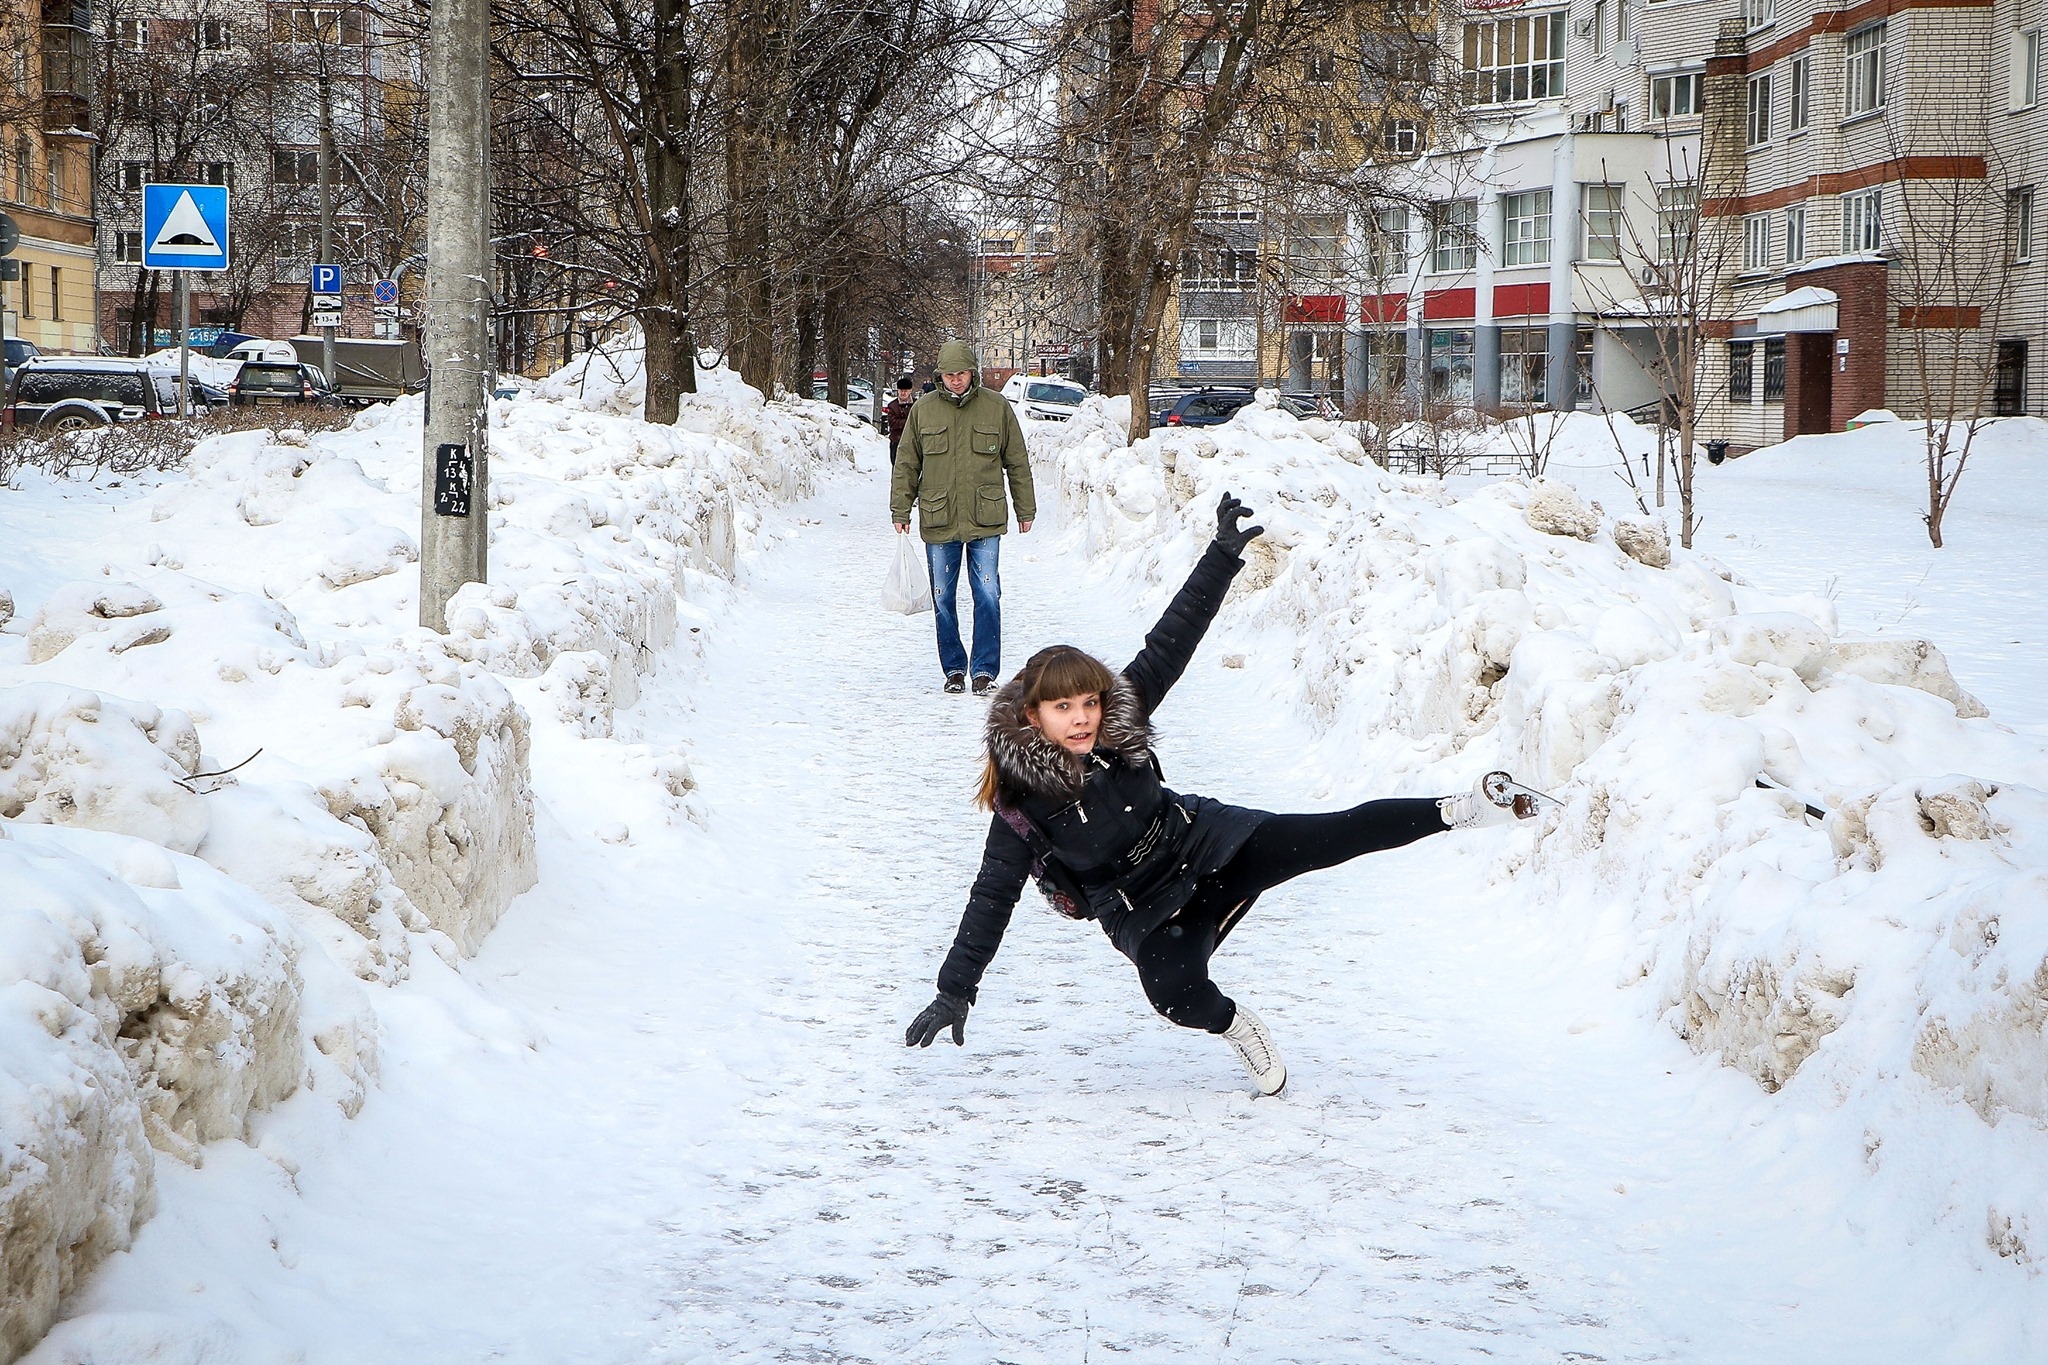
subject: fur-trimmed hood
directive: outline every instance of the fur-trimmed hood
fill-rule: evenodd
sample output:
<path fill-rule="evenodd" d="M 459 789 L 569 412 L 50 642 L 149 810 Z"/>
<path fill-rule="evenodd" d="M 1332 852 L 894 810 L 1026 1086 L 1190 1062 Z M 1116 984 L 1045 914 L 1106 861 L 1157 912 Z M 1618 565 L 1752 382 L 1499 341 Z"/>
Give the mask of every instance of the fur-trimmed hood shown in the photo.
<path fill-rule="evenodd" d="M 985 744 L 1004 791 L 1066 802 L 1079 798 L 1086 776 L 1085 760 L 1047 738 L 1028 721 L 1023 703 L 1021 680 L 1014 679 L 993 694 L 985 728 Z M 1116 674 L 1104 699 L 1101 725 L 1097 735 L 1096 752 L 1116 755 L 1133 765 L 1149 764 L 1154 731 L 1133 687 L 1121 674 Z"/>

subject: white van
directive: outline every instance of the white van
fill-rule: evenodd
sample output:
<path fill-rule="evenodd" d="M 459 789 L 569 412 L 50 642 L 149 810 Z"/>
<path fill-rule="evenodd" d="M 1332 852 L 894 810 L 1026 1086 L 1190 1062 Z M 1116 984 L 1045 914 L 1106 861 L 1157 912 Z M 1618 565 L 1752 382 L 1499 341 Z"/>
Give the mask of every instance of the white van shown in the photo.
<path fill-rule="evenodd" d="M 251 360 L 266 362 L 297 363 L 300 359 L 290 343 L 257 339 L 250 339 L 237 344 L 228 353 L 225 359 L 238 363 Z"/>
<path fill-rule="evenodd" d="M 1002 395 L 1017 407 L 1021 416 L 1037 420 L 1067 421 L 1089 392 L 1080 385 L 1064 378 L 1035 376 L 1021 373 L 1011 377 L 1002 387 Z"/>

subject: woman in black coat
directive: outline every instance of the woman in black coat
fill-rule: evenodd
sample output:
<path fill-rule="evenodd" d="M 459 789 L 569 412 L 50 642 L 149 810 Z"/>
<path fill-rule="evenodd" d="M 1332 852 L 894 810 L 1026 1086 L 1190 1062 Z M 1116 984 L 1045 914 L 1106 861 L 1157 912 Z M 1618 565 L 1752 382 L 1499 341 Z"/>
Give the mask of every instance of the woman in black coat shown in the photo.
<path fill-rule="evenodd" d="M 1097 919 L 1117 949 L 1134 963 L 1148 1001 L 1173 1023 L 1223 1036 L 1266 1095 L 1286 1084 L 1286 1069 L 1260 1020 L 1222 994 L 1208 975 L 1208 960 L 1262 891 L 1296 876 L 1450 829 L 1508 822 L 1534 814 L 1535 794 L 1509 783 L 1453 797 L 1374 800 L 1343 812 L 1277 816 L 1166 789 L 1152 747 L 1151 713 L 1185 670 L 1241 565 L 1244 546 L 1263 529 L 1240 526 L 1250 510 L 1226 492 L 1218 505 L 1218 534 L 1129 665 L 1119 675 L 1071 645 L 1042 649 L 991 700 L 980 803 L 993 812 L 979 873 L 938 980 L 938 995 L 907 1029 L 906 1044 L 926 1047 L 947 1027 L 962 1046 L 966 1015 L 1028 877 L 1035 877 L 1055 907 L 1071 917 Z"/>

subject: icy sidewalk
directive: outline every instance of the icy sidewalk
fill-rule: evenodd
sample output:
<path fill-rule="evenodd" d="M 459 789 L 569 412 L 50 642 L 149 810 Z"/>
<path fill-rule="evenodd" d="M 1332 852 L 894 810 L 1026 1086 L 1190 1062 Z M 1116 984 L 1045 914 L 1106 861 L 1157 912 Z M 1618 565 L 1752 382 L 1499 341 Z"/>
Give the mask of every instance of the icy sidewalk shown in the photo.
<path fill-rule="evenodd" d="M 387 1013 L 384 1086 L 355 1122 L 297 1100 L 261 1123 L 257 1152 L 219 1144 L 204 1169 L 166 1171 L 162 1215 L 98 1278 L 36 1363 L 163 1360 L 1069 1362 L 1108 1356 L 1249 1361 L 1960 1360 L 1980 1292 L 1939 1237 L 1911 1245 L 1853 1205 L 1856 1172 L 1814 1165 L 1760 1090 L 1640 1019 L 1612 978 L 1608 945 L 1557 941 L 1541 908 L 1483 901 L 1476 835 L 1449 836 L 1269 895 L 1219 960 L 1218 976 L 1272 1025 L 1294 1075 L 1285 1099 L 1254 1101 L 1224 1046 L 1157 1021 L 1097 930 L 1054 920 L 1029 892 L 970 1023 L 967 1049 L 901 1047 L 955 922 L 986 822 L 968 808 L 981 704 L 939 694 L 927 618 L 887 618 L 873 605 L 888 545 L 879 478 L 839 479 L 797 514 L 812 524 L 753 566 L 733 608 L 707 630 L 709 679 L 686 707 L 659 673 L 611 740 L 536 742 L 541 876 L 466 970 L 503 1009 L 477 1010 L 466 993 L 401 988 Z M 1291 660 L 1253 658 L 1236 671 L 1208 648 L 1161 712 L 1161 756 L 1175 785 L 1271 808 L 1326 808 L 1373 793 L 1359 776 L 1325 774 L 1309 734 L 1267 701 Z M 1055 638 L 1126 660 L 1158 605 L 1092 582 L 1046 527 L 1004 542 L 1008 667 Z M 690 744 L 706 828 L 662 829 L 640 745 Z"/>

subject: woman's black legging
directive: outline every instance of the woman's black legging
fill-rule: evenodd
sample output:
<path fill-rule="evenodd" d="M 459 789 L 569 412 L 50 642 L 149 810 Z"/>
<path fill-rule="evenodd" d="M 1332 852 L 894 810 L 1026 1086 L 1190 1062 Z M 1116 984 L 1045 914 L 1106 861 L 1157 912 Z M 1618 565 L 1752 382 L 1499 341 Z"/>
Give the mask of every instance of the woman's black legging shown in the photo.
<path fill-rule="evenodd" d="M 1333 866 L 1368 853 L 1398 847 L 1446 829 L 1435 798 L 1376 799 L 1339 813 L 1275 815 L 1260 823 L 1230 862 L 1197 883 L 1183 909 L 1140 942 L 1134 959 L 1146 997 L 1160 1014 L 1179 1026 L 1219 1033 L 1231 1026 L 1236 1008 L 1208 977 L 1210 957 L 1259 893 L 1306 872 Z"/>

